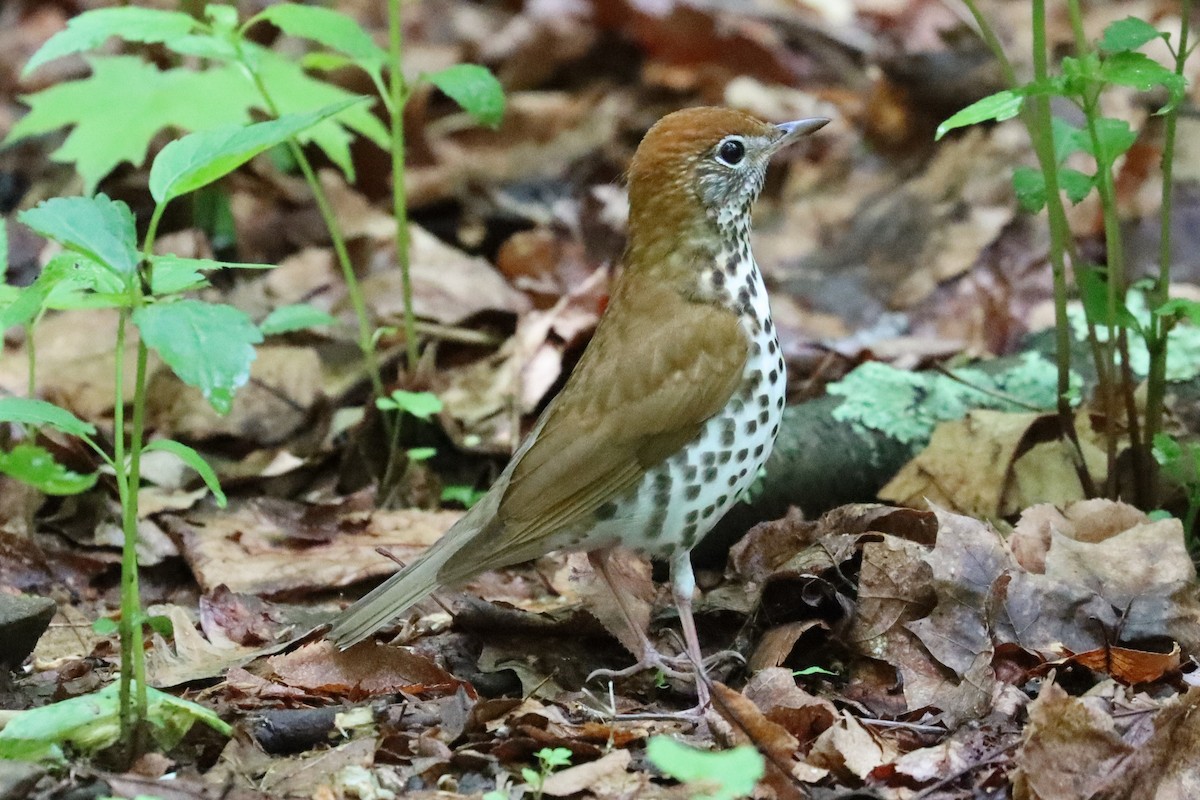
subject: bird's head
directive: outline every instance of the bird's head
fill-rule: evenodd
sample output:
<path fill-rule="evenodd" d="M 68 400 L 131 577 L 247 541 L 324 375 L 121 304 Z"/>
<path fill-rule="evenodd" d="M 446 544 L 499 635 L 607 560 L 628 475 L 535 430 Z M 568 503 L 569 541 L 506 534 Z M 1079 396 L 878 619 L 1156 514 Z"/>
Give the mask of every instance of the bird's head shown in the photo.
<path fill-rule="evenodd" d="M 703 107 L 680 110 L 664 117 L 647 132 L 632 161 L 629 172 L 630 224 L 631 247 L 638 249 L 660 245 L 671 249 L 670 237 L 745 235 L 748 226 L 750 205 L 760 192 L 769 160 L 779 149 L 828 123 L 828 118 L 811 118 L 779 125 L 769 124 L 741 111 L 717 107 Z"/>

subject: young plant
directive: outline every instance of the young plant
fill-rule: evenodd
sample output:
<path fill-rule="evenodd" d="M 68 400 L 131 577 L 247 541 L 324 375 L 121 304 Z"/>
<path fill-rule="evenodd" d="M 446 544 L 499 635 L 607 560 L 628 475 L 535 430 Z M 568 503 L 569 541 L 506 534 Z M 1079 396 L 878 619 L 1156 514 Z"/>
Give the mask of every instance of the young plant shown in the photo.
<path fill-rule="evenodd" d="M 248 126 L 238 126 L 192 134 L 165 146 L 153 162 L 149 183 L 155 207 L 140 249 L 137 245 L 134 216 L 126 205 L 105 196 L 53 198 L 18 215 L 23 224 L 61 245 L 65 252 L 48 263 L 35 283 L 17 293 L 0 313 L 2 327 L 27 324 L 46 309 L 111 307 L 118 312 L 114 362 L 113 452 L 109 453 L 95 440 L 96 428 L 55 405 L 32 398 L 0 398 L 0 421 L 51 429 L 85 442 L 114 475 L 121 508 L 123 536 L 120 620 L 121 669 L 118 698 L 121 739 L 127 758 L 145 749 L 148 695 L 144 677 L 143 627 L 150 622 L 140 607 L 136 548 L 141 456 L 156 449 L 176 455 L 199 474 L 222 506 L 225 500 L 214 472 L 194 449 L 166 438 L 145 443 L 146 378 L 149 350 L 154 350 L 182 381 L 199 389 L 218 413 L 229 412 L 237 388 L 246 382 L 262 332 L 243 312 L 232 306 L 183 297 L 186 292 L 208 285 L 204 272 L 243 265 L 155 254 L 154 245 L 162 215 L 170 201 L 215 181 L 252 158 L 360 101 L 354 97 L 323 109 Z M 0 457 L 0 470 L 54 493 L 82 491 L 96 482 L 97 474 L 79 475 L 56 463 L 48 451 L 27 441 Z M 132 414 L 127 427 L 125 412 L 125 342 L 131 323 L 138 331 Z"/>
<path fill-rule="evenodd" d="M 29 60 L 26 73 L 55 58 L 92 49 L 114 36 L 130 42 L 160 44 L 183 59 L 201 59 L 203 68 L 174 67 L 163 70 L 132 56 L 89 57 L 92 77 L 53 87 L 25 99 L 31 110 L 12 130 L 8 142 L 73 124 L 76 128 L 54 157 L 76 163 L 89 192 L 123 159 L 139 164 L 153 135 L 166 126 L 197 130 L 233 122 L 248 122 L 251 109 L 262 109 L 274 117 L 324 106 L 349 96 L 344 90 L 310 76 L 307 71 L 355 66 L 369 75 L 389 113 L 390 132 L 363 106 L 356 106 L 286 141 L 291 157 L 304 176 L 328 231 L 358 323 L 358 343 L 376 399 L 386 395 L 376 349 L 377 337 L 337 219 L 302 144 L 310 140 L 353 181 L 354 171 L 349 149 L 351 130 L 392 151 L 397 260 L 402 276 L 405 339 L 409 370 L 416 368 L 418 349 L 409 265 L 404 170 L 403 107 L 421 82 L 434 84 L 482 124 L 496 126 L 504 112 L 504 91 L 485 67 L 463 64 L 420 75 L 411 86 L 400 71 L 402 44 L 398 1 L 389 3 L 391 52 L 381 49 L 351 18 L 326 8 L 290 3 L 275 3 L 239 26 L 235 7 L 210 3 L 202 19 L 178 12 L 132 7 L 97 9 L 76 16 Z M 290 36 L 311 40 L 325 49 L 295 61 L 249 40 L 248 32 L 265 21 Z M 109 109 L 131 84 L 141 87 L 136 110 L 121 102 L 130 117 L 115 125 Z"/>
<path fill-rule="evenodd" d="M 1180 486 L 1186 495 L 1187 507 L 1183 521 L 1184 529 L 1189 550 L 1195 555 L 1200 548 L 1194 528 L 1197 518 L 1200 513 L 1200 445 L 1194 442 L 1181 443 L 1170 435 L 1161 432 L 1155 435 L 1153 443 L 1153 453 L 1155 458 L 1165 475 Z"/>
<path fill-rule="evenodd" d="M 1137 138 L 1126 122 L 1102 116 L 1100 100 L 1107 87 L 1118 85 L 1145 91 L 1162 86 L 1169 99 L 1158 113 L 1166 118 L 1163 158 L 1163 220 L 1159 275 L 1150 290 L 1153 312 L 1166 304 L 1170 273 L 1169 220 L 1174 139 L 1178 105 L 1186 90 L 1183 68 L 1190 51 L 1188 43 L 1190 2 L 1184 3 L 1178 44 L 1145 22 L 1132 17 L 1110 24 L 1095 47 L 1085 37 L 1078 0 L 1068 0 L 1068 9 L 1075 35 L 1075 56 L 1062 58 L 1060 73 L 1050 75 L 1046 42 L 1045 0 L 1033 0 L 1034 80 L 1020 84 L 997 38 L 973 0 L 965 0 L 1007 76 L 1012 87 L 988 97 L 953 115 L 938 128 L 939 137 L 953 128 L 1021 115 L 1030 133 L 1038 163 L 1038 169 L 1019 168 L 1014 174 L 1014 187 L 1022 206 L 1033 213 L 1046 207 L 1049 217 L 1056 317 L 1059 394 L 1058 410 L 1063 432 L 1078 447 L 1069 395 L 1070 369 L 1070 333 L 1066 263 L 1069 255 L 1084 310 L 1098 379 L 1098 403 L 1105 416 L 1108 463 L 1104 494 L 1115 495 L 1117 444 L 1122 420 L 1128 433 L 1138 479 L 1137 500 L 1146 507 L 1154 503 L 1148 444 L 1161 427 L 1169 317 L 1156 312 L 1146 326 L 1138 325 L 1125 304 L 1128 287 L 1113 168 Z M 1075 252 L 1061 195 L 1077 203 L 1093 191 L 1097 192 L 1104 218 L 1107 263 L 1099 267 L 1083 264 Z M 1151 356 L 1145 418 L 1137 416 L 1129 340 L 1130 333 L 1141 338 Z M 1050 98 L 1064 98 L 1080 108 L 1084 122 L 1079 128 L 1050 115 Z M 1164 41 L 1175 58 L 1174 70 L 1164 67 L 1138 50 L 1157 38 Z M 1095 169 L 1090 173 L 1066 167 L 1067 159 L 1078 152 L 1087 156 Z M 1083 487 L 1092 488 L 1090 476 L 1080 467 Z"/>

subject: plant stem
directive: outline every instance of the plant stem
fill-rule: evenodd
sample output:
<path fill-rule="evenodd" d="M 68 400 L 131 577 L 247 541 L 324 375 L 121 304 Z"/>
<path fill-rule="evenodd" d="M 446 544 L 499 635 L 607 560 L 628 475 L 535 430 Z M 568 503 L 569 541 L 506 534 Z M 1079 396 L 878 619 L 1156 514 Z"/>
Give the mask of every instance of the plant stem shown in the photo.
<path fill-rule="evenodd" d="M 1046 185 L 1046 204 L 1050 237 L 1049 258 L 1052 270 L 1055 317 L 1057 382 L 1057 408 L 1061 435 L 1072 444 L 1076 470 L 1086 496 L 1095 496 L 1096 489 L 1082 457 L 1069 397 L 1071 349 L 1070 324 L 1067 314 L 1068 295 L 1065 256 L 1072 246 L 1070 230 L 1060 190 L 1051 122 L 1052 118 L 1049 97 L 1040 93 L 1029 99 L 1028 112 L 1024 117 Z M 1032 0 L 1033 61 L 1035 81 L 1045 81 L 1048 77 L 1045 0 Z"/>
<path fill-rule="evenodd" d="M 1167 338 L 1173 323 L 1154 312 L 1168 300 L 1172 259 L 1171 234 L 1173 199 L 1173 172 L 1178 116 L 1178 104 L 1165 114 L 1161 163 L 1162 187 L 1159 259 L 1159 269 L 1156 282 L 1148 294 L 1147 299 L 1151 313 L 1146 342 L 1150 358 L 1149 365 L 1145 414 L 1145 441 L 1152 444 L 1155 434 L 1162 430 L 1164 407 L 1168 345 Z M 1189 50 L 1191 0 L 1182 0 L 1180 34 L 1175 50 L 1175 74 L 1182 77 Z"/>
<path fill-rule="evenodd" d="M 348 295 L 358 323 L 358 345 L 363 354 L 364 360 L 375 397 L 384 397 L 385 393 L 381 370 L 375 350 L 372 325 L 361 286 L 354 271 L 340 226 L 326 195 L 313 168 L 298 141 L 293 137 L 288 140 L 288 147 L 312 193 L 320 214 L 329 234 L 346 286 Z M 279 108 L 260 75 L 245 57 L 239 42 L 237 49 L 239 64 L 251 80 L 262 98 L 270 114 L 277 119 L 280 115 Z"/>
<path fill-rule="evenodd" d="M 391 67 L 389 74 L 390 101 L 389 106 L 391 134 L 393 213 L 396 226 L 395 246 L 397 262 L 401 275 L 403 297 L 405 341 L 409 374 L 415 373 L 419 356 L 413 300 L 413 293 L 410 269 L 405 170 L 405 145 L 403 112 L 406 101 L 406 90 L 401 66 L 403 51 L 403 32 L 401 16 L 401 0 L 389 0 L 389 48 Z"/>

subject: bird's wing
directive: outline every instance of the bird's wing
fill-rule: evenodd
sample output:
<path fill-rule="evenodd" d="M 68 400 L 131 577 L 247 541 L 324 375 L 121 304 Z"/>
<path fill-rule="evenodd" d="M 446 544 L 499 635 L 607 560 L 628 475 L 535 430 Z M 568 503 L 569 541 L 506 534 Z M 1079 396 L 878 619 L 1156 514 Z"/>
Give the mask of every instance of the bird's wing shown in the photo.
<path fill-rule="evenodd" d="M 749 343 L 735 313 L 716 305 L 686 300 L 673 287 L 643 286 L 615 298 L 584 355 L 563 390 L 545 412 L 534 442 L 518 456 L 497 511 L 497 525 L 490 536 L 469 541 L 444 568 L 439 578 L 450 583 L 482 570 L 545 553 L 544 537 L 580 521 L 643 477 L 647 470 L 669 457 L 700 432 L 702 424 L 726 405 L 742 381 Z"/>

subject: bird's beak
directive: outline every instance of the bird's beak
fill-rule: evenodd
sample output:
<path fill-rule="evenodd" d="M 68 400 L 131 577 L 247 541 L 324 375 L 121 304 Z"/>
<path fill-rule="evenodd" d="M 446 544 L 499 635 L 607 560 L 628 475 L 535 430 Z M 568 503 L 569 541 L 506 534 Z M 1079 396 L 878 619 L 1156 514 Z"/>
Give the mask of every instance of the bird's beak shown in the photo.
<path fill-rule="evenodd" d="M 829 118 L 815 117 L 780 124 L 775 127 L 782 133 L 776 144 L 776 149 L 785 146 L 804 136 L 819 130 L 831 121 Z"/>

